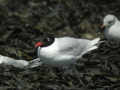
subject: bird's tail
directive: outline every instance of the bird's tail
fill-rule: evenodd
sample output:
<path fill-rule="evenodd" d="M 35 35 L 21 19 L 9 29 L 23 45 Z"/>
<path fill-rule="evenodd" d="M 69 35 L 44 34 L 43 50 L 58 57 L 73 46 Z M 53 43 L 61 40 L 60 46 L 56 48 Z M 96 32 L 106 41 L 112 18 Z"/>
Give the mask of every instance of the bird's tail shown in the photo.
<path fill-rule="evenodd" d="M 42 65 L 42 63 L 40 59 L 41 58 L 35 58 L 37 59 L 32 59 L 34 60 L 30 61 L 28 66 L 26 67 L 29 68 L 34 68 Z"/>
<path fill-rule="evenodd" d="M 101 43 L 103 42 L 99 40 L 101 39 L 99 38 L 97 38 L 93 39 L 91 42 L 90 40 L 90 44 L 89 42 L 86 48 L 82 54 L 83 55 L 90 51 L 97 49 L 100 44 Z"/>

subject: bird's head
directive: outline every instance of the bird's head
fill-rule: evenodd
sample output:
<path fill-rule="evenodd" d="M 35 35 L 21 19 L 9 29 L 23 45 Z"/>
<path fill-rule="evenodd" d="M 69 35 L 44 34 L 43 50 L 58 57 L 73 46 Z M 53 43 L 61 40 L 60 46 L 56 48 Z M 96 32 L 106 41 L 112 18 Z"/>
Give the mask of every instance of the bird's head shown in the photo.
<path fill-rule="evenodd" d="M 46 36 L 48 37 L 43 38 L 43 40 L 38 42 L 35 44 L 35 48 L 42 47 L 46 47 L 50 45 L 54 42 L 54 37 L 50 36 Z"/>
<path fill-rule="evenodd" d="M 111 14 L 109 14 L 105 16 L 103 20 L 103 24 L 101 25 L 101 29 L 109 28 L 110 27 L 114 24 L 116 24 L 114 23 L 118 20 L 117 17 Z"/>

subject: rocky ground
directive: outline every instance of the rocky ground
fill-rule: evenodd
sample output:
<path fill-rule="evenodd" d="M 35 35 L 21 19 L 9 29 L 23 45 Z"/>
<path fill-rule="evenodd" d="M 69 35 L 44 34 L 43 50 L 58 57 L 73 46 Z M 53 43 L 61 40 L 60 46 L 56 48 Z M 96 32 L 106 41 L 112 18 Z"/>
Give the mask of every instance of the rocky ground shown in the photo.
<path fill-rule="evenodd" d="M 111 13 L 115 15 L 120 19 L 120 0 L 18 0 L 0 0 L 0 54 L 18 59 L 22 59 L 29 60 L 36 58 L 36 52 L 35 54 L 34 44 L 48 34 L 52 34 L 56 37 L 65 36 L 71 36 L 76 37 L 87 38 L 91 39 L 97 37 L 101 37 L 103 40 L 104 38 L 103 34 L 99 28 L 99 26 L 102 22 L 103 17 L 107 14 Z M 13 66 L 0 65 L 0 90 L 120 90 L 120 60 L 119 62 L 120 55 L 120 44 L 115 42 L 110 42 L 106 41 L 100 45 L 99 49 L 85 55 L 83 60 L 79 60 L 76 64 L 76 69 L 71 71 L 67 71 L 62 69 L 56 68 L 52 68 L 44 65 L 33 69 L 25 70 L 17 68 L 11 67 Z"/>

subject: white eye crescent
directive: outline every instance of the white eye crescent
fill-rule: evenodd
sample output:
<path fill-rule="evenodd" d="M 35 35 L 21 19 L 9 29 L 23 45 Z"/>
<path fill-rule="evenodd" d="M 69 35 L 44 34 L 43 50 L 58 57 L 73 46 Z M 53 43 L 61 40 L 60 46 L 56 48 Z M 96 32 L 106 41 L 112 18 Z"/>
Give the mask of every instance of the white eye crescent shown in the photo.
<path fill-rule="evenodd" d="M 50 38 L 47 38 L 47 41 L 50 41 Z"/>

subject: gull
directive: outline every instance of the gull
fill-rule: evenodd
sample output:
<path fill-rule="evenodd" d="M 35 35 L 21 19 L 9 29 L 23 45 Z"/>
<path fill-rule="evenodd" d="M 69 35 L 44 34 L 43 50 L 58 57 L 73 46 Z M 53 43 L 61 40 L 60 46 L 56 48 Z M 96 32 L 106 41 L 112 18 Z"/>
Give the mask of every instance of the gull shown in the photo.
<path fill-rule="evenodd" d="M 52 66 L 58 67 L 65 66 L 69 66 L 73 64 L 78 60 L 82 58 L 82 56 L 90 51 L 97 49 L 100 42 L 99 43 L 100 39 L 101 38 L 96 38 L 92 40 L 78 38 L 70 37 L 61 37 L 57 38 L 51 36 L 47 37 L 42 41 L 44 42 L 37 42 L 35 45 L 35 46 L 37 49 L 38 58 L 32 62 L 36 63 L 34 64 L 32 64 L 31 67 L 36 67 L 41 65 L 42 64 L 46 64 Z"/>
<path fill-rule="evenodd" d="M 120 41 L 120 22 L 116 16 L 111 14 L 109 14 L 105 16 L 103 20 L 103 24 L 102 24 L 101 28 L 104 29 L 104 35 L 107 40 L 109 40 Z"/>
<path fill-rule="evenodd" d="M 32 67 L 34 63 L 34 66 L 38 64 L 39 63 L 33 62 L 37 60 L 38 62 L 39 58 L 37 58 L 33 60 L 29 61 L 25 60 L 19 60 L 9 57 L 1 55 L 0 56 L 0 64 L 9 65 L 14 66 L 14 67 L 23 69 L 28 68 L 34 68 Z"/>

